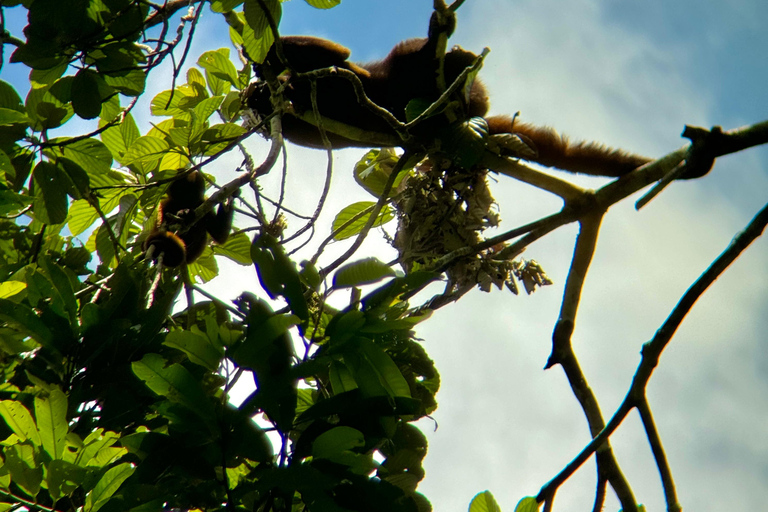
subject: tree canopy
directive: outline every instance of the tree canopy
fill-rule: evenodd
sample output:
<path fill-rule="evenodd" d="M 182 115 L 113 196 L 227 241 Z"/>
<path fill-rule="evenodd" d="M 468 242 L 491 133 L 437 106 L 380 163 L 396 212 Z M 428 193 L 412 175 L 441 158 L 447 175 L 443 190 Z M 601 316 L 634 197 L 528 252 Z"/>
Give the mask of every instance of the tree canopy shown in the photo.
<path fill-rule="evenodd" d="M 692 144 L 593 192 L 528 167 L 495 151 L 484 118 L 463 119 L 429 132 L 439 148 L 418 145 L 367 150 L 354 169 L 355 180 L 373 199 L 340 207 L 330 232 L 309 259 L 298 261 L 288 243 L 313 230 L 331 182 L 331 144 L 325 188 L 313 216 L 301 218 L 283 205 L 288 190 L 264 191 L 259 180 L 274 171 L 282 149 L 281 118 L 291 111 L 280 83 L 263 63 L 278 38 L 282 4 L 277 0 L 170 1 L 160 5 L 140 0 L 5 0 L 2 9 L 26 9 L 28 23 L 20 34 L 4 28 L 2 49 L 29 69 L 29 91 L 24 100 L 16 87 L 0 79 L 0 364 L 4 377 L 0 386 L 0 510 L 86 511 L 163 510 L 429 511 L 430 501 L 418 491 L 428 442 L 415 423 L 436 411 L 440 374 L 413 330 L 435 310 L 450 305 L 472 289 L 530 292 L 551 282 L 537 261 L 519 257 L 524 247 L 561 226 L 578 221 L 581 228 L 548 366 L 561 365 L 585 411 L 594 440 L 535 497 L 522 498 L 516 511 L 551 509 L 557 487 L 595 453 L 600 475 L 595 503 L 601 503 L 609 483 L 626 510 L 639 508 L 607 440 L 631 409 L 651 419 L 643 390 L 660 355 L 691 303 L 761 231 L 767 221 L 765 209 L 689 292 L 656 337 L 648 343 L 626 401 L 612 419 L 604 420 L 580 370 L 570 343 L 579 297 L 602 219 L 608 207 L 654 181 L 666 183 L 693 169 L 705 172 L 716 157 L 766 142 L 767 123 L 732 132 L 690 129 Z M 146 238 L 158 228 L 158 209 L 171 183 L 193 172 L 205 173 L 207 199 L 172 222 L 179 234 L 201 228 L 201 220 L 219 204 L 236 205 L 236 225 L 227 242 L 206 247 L 200 258 L 173 269 L 147 252 Z M 499 223 L 487 179 L 488 169 L 516 178 L 563 198 L 564 208 L 548 218 L 486 238 L 484 230 Z M 257 274 L 262 289 L 230 304 L 211 295 L 203 286 L 218 274 L 217 255 Z M 452 112 L 451 94 L 467 93 L 484 58 L 476 57 L 434 103 L 411 101 L 398 131 Z M 218 14 L 238 54 L 225 47 L 189 56 L 189 45 L 203 8 Z M 373 228 L 395 224 L 396 262 L 356 253 Z M 680 510 L 657 433 L 650 419 L 646 428 L 671 510 Z M 152 127 L 143 132 L 133 116 L 150 80 L 167 80 L 168 88 L 151 98 Z M 247 107 L 255 82 L 270 89 L 275 113 L 264 116 Z M 236 178 L 226 183 L 212 170 L 218 158 L 235 153 L 241 162 Z M 268 134 L 273 144 L 266 156 L 253 157 L 242 142 L 256 133 Z M 346 74 L 336 66 L 296 75 L 313 89 L 322 78 Z M 471 500 L 472 512 L 499 510 L 492 495 L 484 491 Z M 325 264 L 324 251 L 332 241 L 354 240 L 345 253 Z M 254 392 L 233 402 L 234 386 L 250 378 Z M 460 3 L 435 2 L 436 16 L 453 16 Z M 347 129 L 320 121 L 317 129 L 352 137 Z M 329 9 L 339 0 L 305 0 L 315 8 Z M 154 73 L 170 59 L 174 72 L 170 78 Z M 437 281 L 445 285 L 441 294 L 422 293 Z M 196 57 L 195 65 L 181 73 L 185 61 Z"/>

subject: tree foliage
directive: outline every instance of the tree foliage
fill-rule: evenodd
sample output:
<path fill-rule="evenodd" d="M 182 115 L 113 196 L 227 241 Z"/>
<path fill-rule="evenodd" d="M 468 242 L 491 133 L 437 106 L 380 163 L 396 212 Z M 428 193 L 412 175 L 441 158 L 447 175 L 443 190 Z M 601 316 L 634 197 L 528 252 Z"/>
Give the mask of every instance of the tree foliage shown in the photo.
<path fill-rule="evenodd" d="M 355 179 L 376 199 L 340 207 L 332 231 L 313 258 L 298 265 L 284 244 L 314 223 L 289 234 L 279 206 L 269 214 L 257 180 L 274 166 L 279 143 L 258 166 L 240 143 L 275 119 L 255 120 L 243 109 L 242 94 L 253 80 L 253 63 L 261 62 L 276 38 L 282 8 L 277 0 L 170 1 L 161 6 L 138 0 L 5 0 L 2 8 L 27 9 L 28 23 L 21 34 L 3 33 L 3 49 L 14 48 L 10 60 L 28 66 L 30 90 L 24 101 L 12 84 L 0 80 L 0 365 L 3 375 L 0 386 L 0 510 L 154 511 L 163 509 L 420 511 L 432 509 L 418 490 L 428 443 L 413 422 L 434 412 L 440 374 L 412 332 L 415 325 L 475 287 L 531 291 L 550 282 L 537 262 L 515 259 L 524 245 L 560 225 L 579 220 L 588 239 L 590 215 L 664 174 L 669 167 L 657 166 L 626 186 L 590 196 L 573 186 L 544 180 L 542 187 L 565 197 L 568 208 L 548 222 L 484 240 L 482 230 L 498 223 L 484 170 L 509 167 L 486 154 L 487 134 L 480 118 L 462 123 L 444 134 L 452 172 L 447 174 L 425 155 L 386 149 L 368 151 L 355 168 Z M 210 198 L 194 212 L 197 221 L 217 203 L 239 196 L 247 222 L 226 241 L 181 270 L 164 268 L 144 257 L 143 244 L 167 185 L 182 172 L 205 171 L 218 157 L 237 150 L 243 153 L 239 178 L 209 190 Z M 218 272 L 215 253 L 257 273 L 264 292 L 259 296 L 245 292 L 235 303 L 192 299 Z M 181 76 L 190 38 L 204 5 L 221 15 L 239 55 L 226 48 L 207 51 Z M 397 219 L 398 270 L 372 257 L 348 261 L 370 229 Z M 171 87 L 151 98 L 152 127 L 143 133 L 132 114 L 153 70 L 173 57 Z M 318 261 L 328 241 L 356 238 L 349 254 L 318 270 Z M 256 390 L 239 404 L 231 403 L 232 388 L 240 379 L 253 379 Z M 412 305 L 416 293 L 444 276 L 446 292 Z M 474 498 L 469 510 L 499 510 L 490 492 Z M 534 510 L 555 491 L 521 501 L 518 510 Z M 91 120 L 93 130 L 75 135 L 70 127 L 72 119 Z M 344 308 L 331 308 L 328 297 L 352 292 Z M 306 0 L 312 7 L 331 8 L 338 0 Z M 255 192 L 253 202 L 241 197 L 247 185 Z M 566 364 L 561 352 L 553 352 L 552 364 Z M 184 289 L 187 307 L 173 306 Z M 610 467 L 609 448 L 598 462 Z"/>

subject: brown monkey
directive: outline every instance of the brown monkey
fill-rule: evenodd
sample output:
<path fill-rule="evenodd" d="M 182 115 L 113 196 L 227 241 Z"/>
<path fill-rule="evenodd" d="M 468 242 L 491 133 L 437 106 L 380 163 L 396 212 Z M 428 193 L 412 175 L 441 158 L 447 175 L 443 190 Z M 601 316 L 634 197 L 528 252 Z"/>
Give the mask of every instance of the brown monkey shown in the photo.
<path fill-rule="evenodd" d="M 438 98 L 436 47 L 437 43 L 435 15 L 430 22 L 429 37 L 404 41 L 396 45 L 384 60 L 363 64 L 348 62 L 349 50 L 334 42 L 310 36 L 289 36 L 280 38 L 289 69 L 304 72 L 334 66 L 352 71 L 358 76 L 368 97 L 402 121 L 406 121 L 405 108 L 412 99 L 421 99 L 431 102 Z M 621 176 L 652 159 L 607 147 L 595 142 L 572 142 L 552 129 L 519 122 L 508 116 L 491 116 L 486 119 L 491 135 L 510 133 L 518 135 L 532 148 L 535 155 L 524 155 L 526 159 L 548 166 L 591 175 Z M 396 146 L 399 142 L 397 134 L 383 119 L 360 104 L 352 86 L 346 78 L 332 75 L 316 79 L 318 112 L 325 118 L 353 128 L 340 134 L 325 126 L 333 149 L 348 147 Z M 294 114 L 282 116 L 283 136 L 296 144 L 317 148 L 324 147 L 318 128 L 303 115 L 312 113 L 310 80 L 293 80 L 287 85 L 285 96 L 292 104 Z M 466 67 L 472 64 L 478 56 L 457 46 L 444 55 L 444 73 L 446 84 L 452 83 Z M 463 115 L 467 118 L 487 115 L 489 101 L 484 85 L 478 80 L 473 81 L 468 99 L 463 106 Z M 269 90 L 264 82 L 255 82 L 247 92 L 246 105 L 261 115 L 267 115 L 273 111 Z M 281 64 L 273 47 L 264 63 L 279 73 L 285 67 Z M 290 80 L 290 71 L 279 77 L 284 83 Z M 424 128 L 426 134 L 434 125 L 434 120 Z"/>
<path fill-rule="evenodd" d="M 205 201 L 205 180 L 200 172 L 194 171 L 182 176 L 170 184 L 166 192 L 167 196 L 159 203 L 156 224 L 144 243 L 144 251 L 154 246 L 153 260 L 157 262 L 159 255 L 163 254 L 163 264 L 169 267 L 175 267 L 184 262 L 191 263 L 201 255 L 207 244 L 209 235 L 219 244 L 226 242 L 232 226 L 233 210 L 231 203 L 223 203 L 219 205 L 216 214 L 210 211 L 198 222 L 179 234 L 168 230 L 168 227 L 175 224 L 183 226 L 194 218 L 194 210 Z"/>

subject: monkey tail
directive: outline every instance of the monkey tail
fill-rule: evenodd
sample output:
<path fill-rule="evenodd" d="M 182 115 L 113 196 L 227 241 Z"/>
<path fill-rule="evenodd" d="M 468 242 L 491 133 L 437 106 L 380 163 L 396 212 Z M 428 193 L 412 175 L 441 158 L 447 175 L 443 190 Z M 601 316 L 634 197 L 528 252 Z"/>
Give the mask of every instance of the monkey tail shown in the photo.
<path fill-rule="evenodd" d="M 595 142 L 581 141 L 572 143 L 567 136 L 560 134 L 551 127 L 542 127 L 520 122 L 510 116 L 493 116 L 487 118 L 490 134 L 509 133 L 520 135 L 523 139 L 531 142 L 537 153 L 531 160 L 548 167 L 553 167 L 577 173 L 614 177 L 619 177 L 652 160 L 646 157 L 611 148 Z"/>

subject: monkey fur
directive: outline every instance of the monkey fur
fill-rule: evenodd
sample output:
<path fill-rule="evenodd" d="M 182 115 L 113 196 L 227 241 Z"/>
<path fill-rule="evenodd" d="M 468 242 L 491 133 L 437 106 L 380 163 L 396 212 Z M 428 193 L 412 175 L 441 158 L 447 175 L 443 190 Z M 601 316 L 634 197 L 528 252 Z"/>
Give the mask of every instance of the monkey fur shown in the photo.
<path fill-rule="evenodd" d="M 410 101 L 417 98 L 432 102 L 440 96 L 436 81 L 437 71 L 435 23 L 432 17 L 428 38 L 406 40 L 397 44 L 383 60 L 358 65 L 347 60 L 350 54 L 348 49 L 334 42 L 310 36 L 281 36 L 284 55 L 290 69 L 278 77 L 285 86 L 284 95 L 294 109 L 282 117 L 283 135 L 290 141 L 307 147 L 325 148 L 318 127 L 302 118 L 302 114 L 312 114 L 311 80 L 290 80 L 290 70 L 301 73 L 334 66 L 351 71 L 360 79 L 366 94 L 373 102 L 387 110 L 402 122 L 406 121 L 405 109 Z M 621 176 L 653 159 L 604 146 L 594 142 L 573 142 L 551 128 L 521 122 L 509 116 L 491 116 L 486 118 L 490 135 L 514 133 L 532 148 L 534 155 L 525 155 L 525 159 L 544 165 L 573 172 L 612 177 Z M 398 136 L 385 120 L 361 105 L 349 80 L 334 74 L 316 79 L 316 103 L 319 114 L 324 118 L 354 128 L 355 138 L 346 137 L 326 127 L 326 133 L 332 148 L 386 146 L 398 146 Z M 455 46 L 444 55 L 444 81 L 449 85 L 478 57 L 474 54 Z M 489 108 L 489 100 L 484 85 L 478 80 L 473 80 L 468 100 L 463 107 L 464 118 L 485 117 Z M 253 83 L 246 93 L 246 105 L 262 117 L 273 112 L 270 90 L 264 81 Z M 264 64 L 279 73 L 284 70 L 273 45 Z M 428 122 L 423 134 L 434 126 Z"/>
<path fill-rule="evenodd" d="M 198 222 L 179 234 L 168 230 L 169 226 L 176 224 L 185 225 L 194 217 L 194 210 L 205 202 L 205 180 L 200 172 L 194 171 L 175 180 L 167 189 L 166 196 L 158 205 L 157 221 L 144 243 L 145 252 L 154 245 L 153 260 L 157 261 L 160 255 L 163 254 L 163 265 L 170 267 L 176 267 L 183 263 L 192 263 L 202 254 L 208 242 L 208 234 L 219 244 L 225 243 L 231 230 L 233 214 L 232 204 L 220 204 L 215 214 L 211 210 Z"/>

